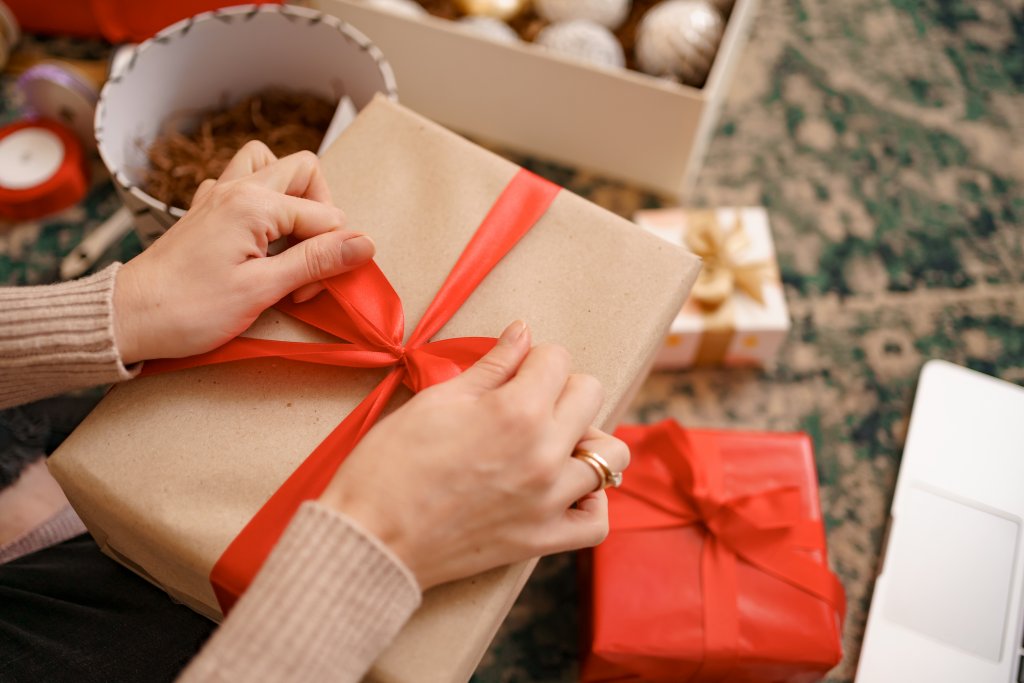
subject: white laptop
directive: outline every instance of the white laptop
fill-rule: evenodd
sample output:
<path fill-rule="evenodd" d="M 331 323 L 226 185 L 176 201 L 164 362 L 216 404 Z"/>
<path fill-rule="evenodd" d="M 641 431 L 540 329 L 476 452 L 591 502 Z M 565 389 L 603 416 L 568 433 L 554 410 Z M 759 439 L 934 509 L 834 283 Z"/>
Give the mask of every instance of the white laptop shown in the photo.
<path fill-rule="evenodd" d="M 1022 528 L 1024 517 L 1024 388 L 942 361 L 929 361 L 921 373 L 891 512 L 890 526 L 872 602 L 856 679 L 857 683 L 1023 683 L 1022 602 Z"/>

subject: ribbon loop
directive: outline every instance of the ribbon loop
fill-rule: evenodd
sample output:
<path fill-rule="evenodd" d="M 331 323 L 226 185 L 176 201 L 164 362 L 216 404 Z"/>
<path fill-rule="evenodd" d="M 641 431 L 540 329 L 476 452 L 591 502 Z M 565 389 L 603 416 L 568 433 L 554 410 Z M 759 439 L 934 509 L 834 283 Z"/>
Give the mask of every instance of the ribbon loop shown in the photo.
<path fill-rule="evenodd" d="M 405 326 L 404 312 L 398 295 L 375 262 L 371 262 L 356 269 L 323 281 L 326 290 L 309 301 L 297 305 L 287 297 L 276 304 L 275 308 L 309 325 L 352 343 L 381 350 L 402 346 Z"/>
<path fill-rule="evenodd" d="M 713 310 L 719 308 L 738 289 L 760 304 L 764 305 L 763 285 L 770 275 L 773 264 L 769 261 L 745 262 L 741 255 L 751 243 L 738 214 L 732 226 L 727 230 L 718 222 L 717 211 L 692 211 L 684 238 L 687 247 L 705 261 L 691 294 L 697 302 L 707 309 Z"/>

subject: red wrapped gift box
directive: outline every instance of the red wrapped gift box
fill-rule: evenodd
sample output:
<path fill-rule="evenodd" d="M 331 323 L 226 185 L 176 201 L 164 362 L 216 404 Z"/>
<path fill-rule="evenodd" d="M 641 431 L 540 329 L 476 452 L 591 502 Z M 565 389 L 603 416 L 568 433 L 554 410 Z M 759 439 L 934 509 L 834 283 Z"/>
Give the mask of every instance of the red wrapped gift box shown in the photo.
<path fill-rule="evenodd" d="M 631 446 L 633 459 L 621 489 L 610 491 L 611 534 L 593 553 L 587 651 L 582 670 L 582 681 L 727 681 L 731 683 L 817 680 L 840 661 L 845 599 L 842 585 L 828 567 L 812 446 L 808 435 L 683 429 L 672 420 L 649 426 L 622 426 L 615 434 Z"/>
<path fill-rule="evenodd" d="M 156 2 L 141 0 L 5 0 L 6 5 L 12 10 L 23 30 L 33 33 L 58 34 L 88 37 L 102 37 L 114 43 L 129 41 L 140 42 L 150 37 L 163 28 L 178 21 L 200 13 L 232 5 L 243 4 L 242 0 L 175 0 L 171 2 Z M 277 3 L 282 0 L 246 0 L 253 4 Z"/>

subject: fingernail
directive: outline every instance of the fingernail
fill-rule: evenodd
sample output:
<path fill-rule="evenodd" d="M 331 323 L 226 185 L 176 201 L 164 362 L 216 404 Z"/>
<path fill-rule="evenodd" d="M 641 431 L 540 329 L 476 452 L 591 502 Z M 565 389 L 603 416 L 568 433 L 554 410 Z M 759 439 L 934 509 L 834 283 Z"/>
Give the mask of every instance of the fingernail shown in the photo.
<path fill-rule="evenodd" d="M 499 341 L 507 343 L 513 343 L 519 340 L 525 332 L 527 328 L 526 323 L 520 319 L 511 324 L 504 330 L 499 339 Z"/>
<path fill-rule="evenodd" d="M 354 265 L 363 263 L 371 259 L 375 252 L 375 245 L 371 238 L 365 235 L 359 234 L 347 238 L 341 245 L 344 263 L 347 265 Z"/>

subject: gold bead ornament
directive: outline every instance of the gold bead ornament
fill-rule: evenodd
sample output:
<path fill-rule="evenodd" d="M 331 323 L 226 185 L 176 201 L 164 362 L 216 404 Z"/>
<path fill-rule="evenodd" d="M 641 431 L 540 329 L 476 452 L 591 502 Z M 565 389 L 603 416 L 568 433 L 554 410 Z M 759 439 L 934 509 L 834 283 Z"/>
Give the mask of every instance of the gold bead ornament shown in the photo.
<path fill-rule="evenodd" d="M 458 8 L 464 13 L 471 16 L 482 16 L 491 17 L 505 21 L 512 19 L 525 11 L 528 5 L 528 0 L 457 0 Z"/>

